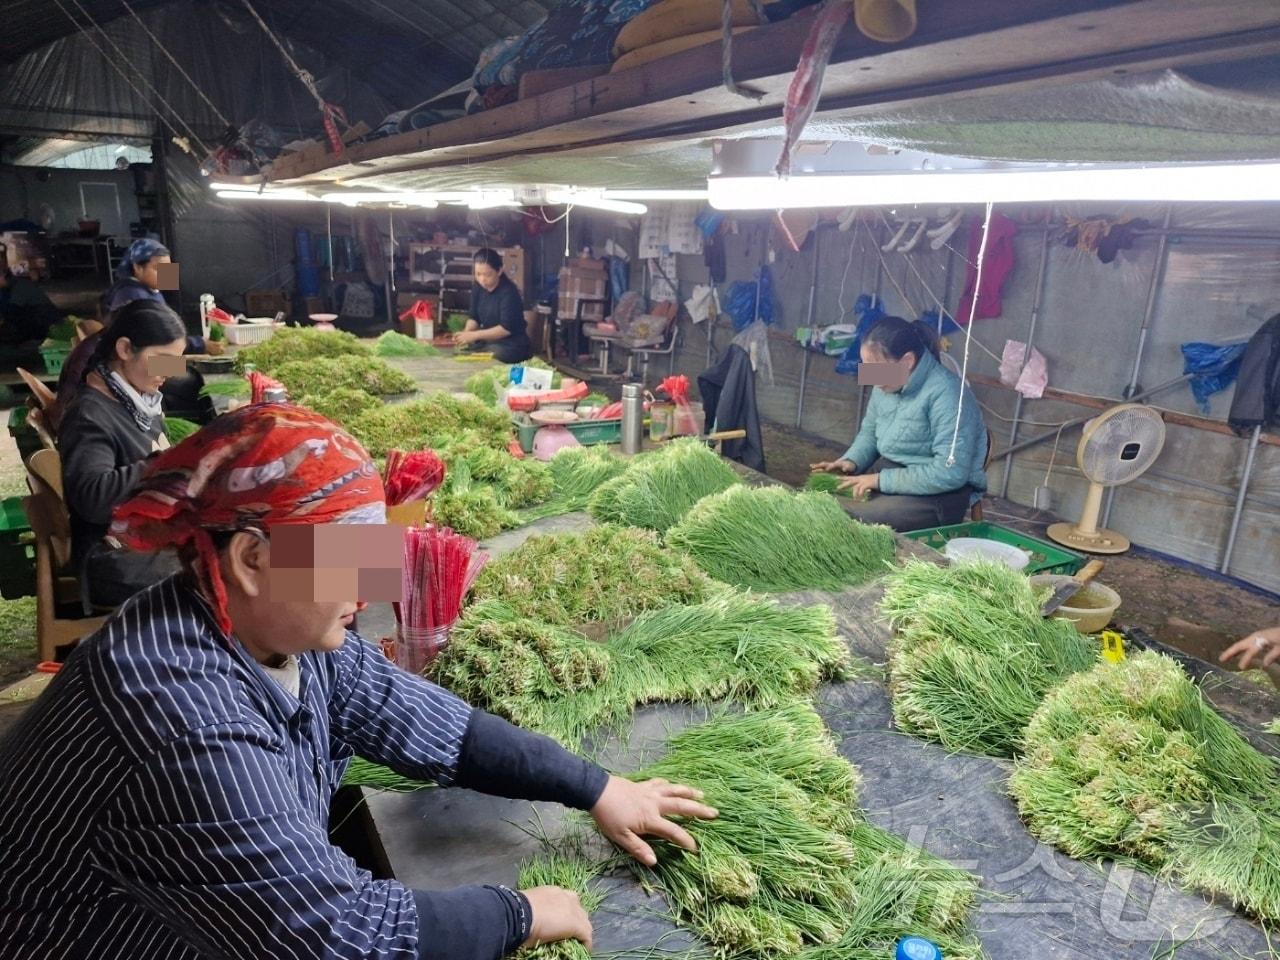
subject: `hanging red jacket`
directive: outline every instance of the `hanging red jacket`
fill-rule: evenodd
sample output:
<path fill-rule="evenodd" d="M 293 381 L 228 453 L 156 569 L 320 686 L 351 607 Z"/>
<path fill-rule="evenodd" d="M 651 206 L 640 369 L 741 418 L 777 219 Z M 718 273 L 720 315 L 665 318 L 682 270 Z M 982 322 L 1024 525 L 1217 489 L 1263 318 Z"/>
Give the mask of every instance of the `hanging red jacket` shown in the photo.
<path fill-rule="evenodd" d="M 1002 312 L 1002 288 L 1015 263 L 1014 240 L 1018 227 L 1013 220 L 997 212 L 992 215 L 982 274 L 982 286 L 978 292 L 975 319 L 998 317 Z M 969 321 L 977 275 L 976 265 L 982 240 L 982 217 L 977 217 L 970 222 L 966 284 L 955 318 L 962 325 Z"/>

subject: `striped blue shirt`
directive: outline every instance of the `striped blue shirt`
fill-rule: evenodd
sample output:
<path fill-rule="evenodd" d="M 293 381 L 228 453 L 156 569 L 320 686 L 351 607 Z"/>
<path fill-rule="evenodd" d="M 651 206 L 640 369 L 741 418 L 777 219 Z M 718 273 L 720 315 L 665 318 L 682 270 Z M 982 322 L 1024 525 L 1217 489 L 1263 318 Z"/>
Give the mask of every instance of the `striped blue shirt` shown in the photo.
<path fill-rule="evenodd" d="M 6 960 L 75 957 L 182 960 L 198 957 L 292 960 L 319 958 L 416 958 L 430 953 L 420 949 L 420 906 L 431 922 L 460 929 L 439 931 L 443 942 L 487 941 L 476 956 L 496 956 L 513 946 L 506 919 L 521 898 L 491 887 L 461 888 L 434 904 L 395 881 L 376 880 L 328 841 L 329 801 L 353 752 L 440 785 L 504 786 L 494 768 L 510 765 L 513 744 L 535 783 L 514 785 L 506 794 L 590 806 L 603 788 L 604 772 L 469 706 L 446 691 L 397 669 L 373 646 L 351 633 L 339 651 L 301 655 L 299 698 L 287 694 L 239 645 L 221 635 L 204 600 L 179 577 L 140 593 L 76 650 L 52 683 L 0 745 L 0 953 Z M 488 769 L 460 777 L 466 751 L 490 755 Z M 499 731 L 473 750 L 467 736 L 480 718 Z M 548 761 L 566 776 L 537 779 Z"/>

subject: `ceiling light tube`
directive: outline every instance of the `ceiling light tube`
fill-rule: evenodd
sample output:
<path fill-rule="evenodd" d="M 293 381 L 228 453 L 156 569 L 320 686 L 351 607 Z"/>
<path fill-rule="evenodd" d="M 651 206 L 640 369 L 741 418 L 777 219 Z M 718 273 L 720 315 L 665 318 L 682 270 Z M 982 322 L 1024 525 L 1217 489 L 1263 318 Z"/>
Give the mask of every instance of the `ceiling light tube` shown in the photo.
<path fill-rule="evenodd" d="M 326 202 L 353 206 L 376 204 L 392 204 L 433 209 L 439 206 L 438 200 L 426 193 L 412 192 L 349 191 L 322 194 L 321 199 Z"/>
<path fill-rule="evenodd" d="M 600 196 L 607 200 L 636 201 L 668 201 L 705 202 L 708 197 L 708 191 L 704 189 L 605 189 Z"/>
<path fill-rule="evenodd" d="M 603 191 L 590 192 L 570 190 L 555 190 L 547 192 L 547 202 L 554 205 L 567 205 L 578 206 L 626 215 L 640 216 L 648 213 L 648 208 L 642 204 L 628 201 L 604 198 Z"/>
<path fill-rule="evenodd" d="M 1012 170 L 800 175 L 783 180 L 773 176 L 714 176 L 708 179 L 709 204 L 719 210 L 761 210 L 906 204 L 1019 203 L 1084 201 L 1091 202 L 1251 202 L 1280 200 L 1280 163 L 1230 163 L 1161 165 L 1134 167 L 1074 167 Z"/>
<path fill-rule="evenodd" d="M 221 199 L 263 201 L 318 201 L 319 198 L 299 189 L 290 189 L 286 188 L 267 192 L 251 192 L 239 190 L 218 190 L 216 196 Z"/>

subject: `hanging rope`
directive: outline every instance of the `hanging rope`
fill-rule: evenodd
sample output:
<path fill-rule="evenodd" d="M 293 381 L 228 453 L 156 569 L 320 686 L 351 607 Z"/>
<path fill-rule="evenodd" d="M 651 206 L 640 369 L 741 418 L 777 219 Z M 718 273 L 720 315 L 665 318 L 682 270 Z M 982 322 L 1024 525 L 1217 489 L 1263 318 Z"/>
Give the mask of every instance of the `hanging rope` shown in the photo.
<path fill-rule="evenodd" d="M 248 0 L 242 0 L 242 4 L 280 52 L 285 61 L 297 78 L 312 96 L 320 110 L 325 131 L 334 154 L 344 153 L 344 144 L 337 127 L 338 121 L 348 128 L 346 115 L 340 106 L 327 102 L 321 94 L 312 75 L 297 63 L 281 41 L 274 33 Z"/>
<path fill-rule="evenodd" d="M 145 78 L 140 78 L 152 92 L 154 100 L 137 85 L 129 74 L 98 43 L 85 25 L 81 24 L 60 0 L 53 0 L 60 10 L 102 58 L 115 70 L 146 106 L 155 112 L 158 119 L 172 134 L 173 142 L 187 153 L 192 153 L 191 146 L 192 141 L 205 155 L 210 151 L 182 117 Z M 127 62 L 127 58 L 105 31 L 92 18 L 78 0 L 72 0 L 90 25 L 95 28 L 110 45 L 122 62 Z M 155 100 L 164 106 L 186 130 L 186 136 L 180 133 L 155 105 Z"/>
<path fill-rule="evenodd" d="M 764 93 L 738 84 L 733 77 L 732 64 L 732 45 L 734 29 L 734 9 L 733 0 L 722 0 L 722 78 L 724 87 L 732 94 L 758 102 L 764 98 Z M 761 24 L 767 22 L 760 0 L 751 0 L 752 7 Z"/>
<path fill-rule="evenodd" d="M 231 123 L 163 44 L 152 32 L 127 0 L 121 0 L 122 4 L 143 31 L 160 51 L 170 62 L 210 109 L 224 127 L 233 127 Z"/>
<path fill-rule="evenodd" d="M 972 338 L 972 330 L 976 315 L 978 297 L 976 292 L 981 289 L 987 244 L 994 206 L 993 202 L 987 202 L 976 269 L 974 295 L 966 328 L 965 345 L 960 380 L 960 390 L 955 424 L 947 462 L 948 467 L 955 465 L 955 454 L 964 402 L 964 397 Z"/>

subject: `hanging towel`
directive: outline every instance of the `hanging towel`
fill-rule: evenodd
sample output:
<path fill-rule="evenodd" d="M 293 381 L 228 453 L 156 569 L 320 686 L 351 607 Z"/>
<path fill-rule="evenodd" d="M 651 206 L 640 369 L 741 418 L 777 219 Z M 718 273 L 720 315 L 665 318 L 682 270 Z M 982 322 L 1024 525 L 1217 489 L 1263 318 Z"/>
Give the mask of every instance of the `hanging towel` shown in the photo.
<path fill-rule="evenodd" d="M 983 269 L 982 289 L 977 292 L 977 306 L 974 319 L 998 317 L 1002 312 L 1002 288 L 1015 263 L 1014 238 L 1017 232 L 1017 224 L 1009 218 L 997 212 L 992 215 Z M 970 222 L 968 253 L 968 263 L 965 290 L 955 316 L 960 325 L 969 322 L 976 283 L 977 271 L 976 266 L 982 241 L 982 218 L 975 218 Z"/>

